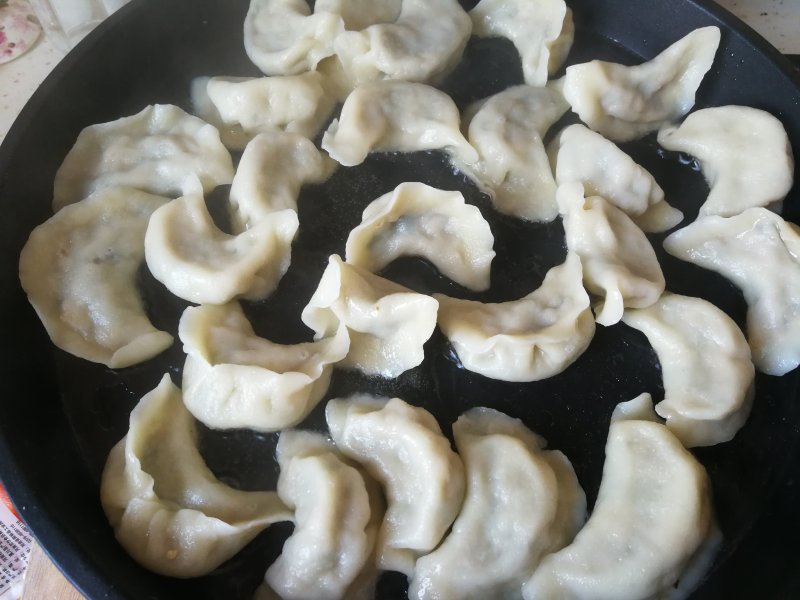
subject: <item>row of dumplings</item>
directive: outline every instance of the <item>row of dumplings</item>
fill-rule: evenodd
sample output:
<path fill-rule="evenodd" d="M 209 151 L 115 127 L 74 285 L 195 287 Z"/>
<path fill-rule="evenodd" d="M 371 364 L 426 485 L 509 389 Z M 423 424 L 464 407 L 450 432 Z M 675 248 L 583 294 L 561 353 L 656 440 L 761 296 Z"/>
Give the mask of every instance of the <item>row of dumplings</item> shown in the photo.
<path fill-rule="evenodd" d="M 325 414 L 331 436 L 300 430 L 284 430 L 277 444 L 280 472 L 276 491 L 247 492 L 234 489 L 217 480 L 198 454 L 196 425 L 181 401 L 181 393 L 166 374 L 157 388 L 142 398 L 131 414 L 129 433 L 112 449 L 102 476 L 101 499 L 119 541 L 138 562 L 155 572 L 175 577 L 196 577 L 217 568 L 273 522 L 292 520 L 295 528 L 277 560 L 267 569 L 256 599 L 372 598 L 379 571 L 399 571 L 409 577 L 409 599 L 541 598 L 646 598 L 677 589 L 677 595 L 688 593 L 712 556 L 719 538 L 712 514 L 709 484 L 705 470 L 656 417 L 648 394 L 619 405 L 612 416 L 600 489 L 592 514 L 586 522 L 586 498 L 569 460 L 517 420 L 489 408 L 474 408 L 463 414 L 452 427 L 458 455 L 431 414 L 402 400 L 360 395 L 328 401 Z"/>

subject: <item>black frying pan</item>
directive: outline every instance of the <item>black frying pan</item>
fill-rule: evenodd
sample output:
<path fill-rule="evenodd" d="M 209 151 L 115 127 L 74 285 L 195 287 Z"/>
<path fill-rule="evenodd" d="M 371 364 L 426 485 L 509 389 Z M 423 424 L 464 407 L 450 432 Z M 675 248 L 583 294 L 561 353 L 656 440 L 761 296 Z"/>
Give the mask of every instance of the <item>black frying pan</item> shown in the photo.
<path fill-rule="evenodd" d="M 107 451 L 126 432 L 129 410 L 167 369 L 178 383 L 183 358 L 178 344 L 156 360 L 117 372 L 71 357 L 53 347 L 17 283 L 18 254 L 32 228 L 50 216 L 53 174 L 83 126 L 135 113 L 148 103 L 174 103 L 189 109 L 188 84 L 197 75 L 259 75 L 243 54 L 242 26 L 247 0 L 137 0 L 112 17 L 63 60 L 29 102 L 0 150 L 0 245 L 0 297 L 5 327 L 0 353 L 0 464 L 3 481 L 38 540 L 77 586 L 90 598 L 248 598 L 292 529 L 287 525 L 273 526 L 229 562 L 207 577 L 182 582 L 151 574 L 132 561 L 117 544 L 98 503 L 98 480 Z M 564 373 L 546 381 L 524 385 L 491 381 L 459 370 L 445 341 L 438 334 L 427 344 L 424 364 L 394 381 L 375 381 L 336 371 L 329 397 L 360 391 L 397 395 L 431 409 L 445 429 L 468 406 L 490 405 L 522 419 L 570 457 L 592 505 L 599 483 L 609 416 L 614 405 L 645 391 L 662 396 L 659 364 L 643 335 L 622 325 L 599 329 L 589 351 Z M 526 225 L 498 215 L 465 177 L 452 173 L 441 156 L 423 153 L 404 156 L 375 155 L 357 169 L 341 169 L 327 185 L 304 189 L 300 199 L 301 227 L 291 270 L 272 299 L 246 308 L 260 334 L 285 343 L 307 340 L 310 334 L 299 323 L 299 310 L 311 295 L 329 252 L 343 252 L 343 241 L 366 203 L 405 180 L 420 180 L 444 188 L 458 189 L 488 217 L 497 240 L 491 292 L 473 296 L 444 279 L 422 260 L 401 260 L 383 273 L 422 292 L 436 291 L 497 301 L 516 298 L 539 286 L 546 270 L 564 259 L 562 225 Z M 759 375 L 753 415 L 733 442 L 695 451 L 712 478 L 718 517 L 725 539 L 711 572 L 695 597 L 800 597 L 800 533 L 797 447 L 799 438 L 798 371 L 779 378 Z M 715 23 L 724 30 L 716 62 L 699 91 L 698 106 L 738 103 L 764 108 L 782 119 L 800 156 L 800 82 L 787 62 L 750 30 L 708 0 L 572 0 L 578 35 L 570 63 L 597 57 L 635 64 L 697 27 Z M 273 459 L 275 438 L 245 431 L 213 432 L 203 428 L 201 450 L 218 477 L 247 489 L 272 489 L 278 472 Z M 442 86 L 462 106 L 522 80 L 518 57 L 507 42 L 472 40 L 458 69 Z M 624 147 L 657 176 L 671 202 L 693 219 L 707 190 L 701 176 L 671 155 L 661 156 L 652 136 Z M 671 291 L 704 297 L 718 304 L 742 325 L 746 307 L 739 291 L 724 279 L 672 258 L 659 249 L 663 236 L 653 236 Z M 183 303 L 171 297 L 142 269 L 141 283 L 155 324 L 174 333 Z M 387 573 L 379 583 L 379 598 L 404 597 L 404 577 Z M 785 205 L 785 218 L 800 223 L 800 194 L 796 185 Z M 321 410 L 316 410 L 303 425 L 322 429 Z M 209 199 L 215 207 L 225 201 L 225 188 Z"/>

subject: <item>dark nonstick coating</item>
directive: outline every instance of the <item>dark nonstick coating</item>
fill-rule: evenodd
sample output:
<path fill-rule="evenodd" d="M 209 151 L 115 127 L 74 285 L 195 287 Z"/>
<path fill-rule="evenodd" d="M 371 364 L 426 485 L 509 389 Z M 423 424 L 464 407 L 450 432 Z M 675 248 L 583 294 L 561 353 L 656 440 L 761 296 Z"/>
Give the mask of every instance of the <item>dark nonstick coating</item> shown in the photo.
<path fill-rule="evenodd" d="M 66 57 L 29 102 L 0 150 L 0 282 L 0 299 L 5 329 L 0 347 L 0 463 L 3 481 L 36 537 L 76 585 L 90 598 L 248 598 L 292 529 L 287 524 L 270 528 L 235 558 L 207 577 L 180 582 L 149 573 L 132 561 L 117 544 L 101 510 L 98 495 L 99 476 L 107 451 L 126 432 L 128 412 L 167 370 L 179 384 L 182 359 L 179 343 L 153 362 L 116 372 L 69 356 L 53 347 L 17 283 L 18 254 L 32 228 L 49 217 L 54 173 L 82 127 L 135 113 L 149 103 L 173 103 L 189 109 L 189 83 L 197 75 L 259 75 L 243 53 L 242 26 L 247 0 L 138 0 L 123 8 Z M 470 405 L 490 405 L 518 417 L 570 457 L 592 505 L 599 483 L 609 416 L 614 405 L 649 390 L 658 401 L 663 393 L 657 359 L 642 334 L 621 325 L 599 329 L 588 352 L 560 376 L 530 385 L 498 383 L 460 370 L 439 333 L 427 344 L 425 363 L 394 381 L 371 380 L 341 371 L 335 374 L 329 397 L 365 390 L 398 396 L 431 409 L 449 435 L 451 422 Z M 546 270 L 564 259 L 561 221 L 546 226 L 525 224 L 497 215 L 476 188 L 434 152 L 403 156 L 375 155 L 359 168 L 339 170 L 327 185 L 304 189 L 300 199 L 301 227 L 291 270 L 272 299 L 246 307 L 259 333 L 285 343 L 310 339 L 298 318 L 330 253 L 343 251 L 343 240 L 365 204 L 405 180 L 421 180 L 434 186 L 461 190 L 489 219 L 497 240 L 491 292 L 473 296 L 444 279 L 422 260 L 402 260 L 383 273 L 422 292 L 436 291 L 494 301 L 515 299 L 539 286 Z M 718 517 L 725 539 L 711 573 L 695 597 L 800 597 L 798 457 L 798 371 L 781 378 L 758 375 L 754 414 L 733 442 L 695 451 L 711 475 Z M 790 66 L 760 38 L 709 1 L 570 0 L 578 28 L 570 63 L 597 57 L 632 63 L 648 58 L 694 28 L 715 23 L 724 30 L 716 62 L 699 91 L 698 106 L 745 104 L 768 110 L 783 121 L 800 156 L 800 85 Z M 219 478 L 247 489 L 271 489 L 278 473 L 273 458 L 275 438 L 245 431 L 213 432 L 203 429 L 201 451 Z M 519 60 L 508 42 L 471 40 L 462 63 L 443 85 L 460 106 L 521 81 Z M 624 148 L 655 174 L 671 201 L 693 219 L 707 190 L 701 175 L 677 155 L 660 152 L 652 136 Z M 724 279 L 665 255 L 659 245 L 664 236 L 652 236 L 671 291 L 709 298 L 742 324 L 746 308 L 740 292 Z M 166 293 L 143 268 L 140 279 L 154 323 L 174 333 L 183 304 Z M 379 598 L 404 598 L 404 577 L 387 573 L 379 584 Z M 797 184 L 786 203 L 784 217 L 800 222 L 800 200 Z M 321 410 L 316 410 L 303 425 L 322 429 Z M 225 202 L 224 187 L 208 199 L 213 210 Z"/>

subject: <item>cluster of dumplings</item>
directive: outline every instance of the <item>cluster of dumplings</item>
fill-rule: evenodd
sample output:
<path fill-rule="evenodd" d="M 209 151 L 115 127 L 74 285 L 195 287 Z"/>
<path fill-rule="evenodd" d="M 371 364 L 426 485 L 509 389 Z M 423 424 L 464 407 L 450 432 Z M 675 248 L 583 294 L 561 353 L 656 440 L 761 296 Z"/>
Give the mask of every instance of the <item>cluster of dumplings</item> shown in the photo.
<path fill-rule="evenodd" d="M 102 478 L 101 501 L 117 538 L 134 559 L 155 573 L 192 578 L 216 569 L 273 522 L 292 520 L 295 527 L 276 562 L 268 567 L 257 598 L 371 598 L 380 570 L 407 574 L 410 599 L 647 598 L 691 591 L 718 542 L 706 471 L 687 449 L 731 440 L 750 414 L 755 370 L 780 376 L 800 365 L 800 230 L 774 212 L 792 186 L 793 159 L 787 134 L 777 118 L 754 108 L 726 105 L 689 112 L 721 39 L 716 26 L 694 30 L 646 63 L 630 67 L 598 60 L 569 66 L 561 80 L 548 80 L 566 59 L 574 34 L 571 13 L 563 0 L 482 0 L 467 14 L 455 0 L 316 0 L 312 11 L 305 0 L 252 0 L 244 25 L 246 53 L 265 78 L 204 77 L 193 82 L 194 116 L 173 105 L 151 105 L 135 115 L 85 128 L 64 160 L 54 184 L 53 217 L 34 230 L 20 257 L 20 281 L 55 345 L 69 353 L 117 369 L 152 359 L 174 343 L 171 335 L 152 326 L 135 283 L 141 262 L 168 291 L 189 302 L 177 329 L 186 356 L 179 390 L 168 376 L 132 410 L 128 434 L 111 451 Z M 490 408 L 472 408 L 452 424 L 456 453 L 432 414 L 407 402 L 363 393 L 326 402 L 327 434 L 295 429 L 327 394 L 334 367 L 391 379 L 423 363 L 425 345 L 438 325 L 465 369 L 495 380 L 531 383 L 561 373 L 587 349 L 597 328 L 622 322 L 644 333 L 659 357 L 665 396 L 654 408 L 648 393 L 618 405 L 610 422 L 600 492 L 588 521 L 586 498 L 568 458 L 517 420 Z M 489 290 L 495 250 L 491 225 L 461 193 L 407 181 L 367 205 L 339 255 L 333 254 L 300 317 L 315 335 L 311 342 L 285 345 L 257 336 L 240 303 L 268 298 L 290 267 L 301 186 L 322 183 L 338 168 L 360 165 L 371 152 L 441 151 L 486 194 L 498 212 L 529 222 L 563 221 L 568 256 L 546 274 L 540 287 L 520 299 L 494 304 L 414 291 L 377 274 L 400 256 L 423 256 L 445 277 L 473 292 Z M 705 300 L 670 293 L 647 232 L 667 232 L 685 221 L 650 173 L 616 145 L 654 132 L 661 147 L 696 157 L 711 190 L 695 221 L 671 233 L 663 244 L 668 253 L 724 275 L 739 287 L 748 303 L 746 336 L 726 313 Z M 276 491 L 243 492 L 218 481 L 198 453 L 196 419 L 211 428 L 280 432 L 277 453 L 280 475 Z M 506 37 L 519 51 L 525 81 L 460 112 L 451 98 L 434 86 L 458 63 L 470 35 Z M 205 194 L 228 183 L 230 231 L 221 231 L 207 210 Z M 570 108 L 583 122 L 551 132 Z M 243 151 L 235 168 L 230 151 Z"/>

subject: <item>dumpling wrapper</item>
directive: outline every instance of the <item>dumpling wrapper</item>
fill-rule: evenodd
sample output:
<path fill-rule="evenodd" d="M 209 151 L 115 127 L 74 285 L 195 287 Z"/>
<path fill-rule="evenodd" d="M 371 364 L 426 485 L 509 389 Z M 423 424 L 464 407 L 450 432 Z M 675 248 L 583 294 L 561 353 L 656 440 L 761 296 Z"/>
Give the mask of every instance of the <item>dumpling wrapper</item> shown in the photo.
<path fill-rule="evenodd" d="M 722 106 L 699 110 L 688 115 L 680 126 L 666 126 L 659 131 L 658 142 L 668 150 L 684 152 L 698 159 L 704 176 L 710 187 L 709 196 L 699 210 L 699 216 L 718 215 L 726 217 L 733 216 L 753 207 L 771 207 L 783 201 L 793 185 L 794 162 L 789 138 L 781 122 L 766 111 L 744 106 Z"/>
<path fill-rule="evenodd" d="M 732 217 L 706 216 L 675 232 L 665 239 L 664 248 L 669 254 L 720 274 L 740 288 L 748 305 L 747 318 L 747 338 L 756 368 L 766 374 L 780 376 L 796 368 L 800 361 L 800 227 L 763 208 L 755 207 Z"/>
<path fill-rule="evenodd" d="M 694 30 L 670 46 L 650 61 L 631 67 L 598 60 L 567 67 L 562 92 L 576 114 L 593 130 L 614 141 L 629 141 L 643 136 L 683 116 L 693 107 L 697 90 L 713 62 L 721 37 L 719 27 L 709 26 Z"/>
<path fill-rule="evenodd" d="M 460 132 L 460 114 L 454 102 L 447 94 L 427 85 L 403 81 L 387 81 L 362 84 L 347 96 L 339 118 L 333 121 L 323 136 L 321 146 L 331 157 L 344 166 L 354 166 L 362 163 L 370 152 L 442 150 L 464 163 L 471 164 L 478 160 L 478 154 Z"/>
<path fill-rule="evenodd" d="M 54 344 L 69 353 L 114 368 L 128 367 L 158 355 L 172 344 L 172 336 L 155 328 L 147 317 L 141 296 L 137 289 L 137 274 L 144 257 L 145 230 L 152 213 L 170 200 L 128 188 L 106 188 L 82 201 L 68 206 L 34 229 L 20 255 L 19 271 L 21 284 Z"/>
<path fill-rule="evenodd" d="M 643 308 L 656 302 L 665 289 L 665 279 L 653 248 L 643 231 L 621 210 L 599 196 L 584 198 L 582 184 L 568 183 L 558 187 L 557 200 L 562 215 L 568 249 L 580 256 L 583 267 L 584 284 L 589 292 L 602 298 L 596 310 L 596 322 L 606 326 L 613 325 L 621 319 L 625 307 Z"/>
<path fill-rule="evenodd" d="M 551 160 L 554 164 L 555 179 L 558 184 L 577 182 L 583 185 L 586 194 L 601 196 L 626 213 L 638 225 L 646 232 L 661 232 L 670 229 L 682 221 L 684 215 L 665 201 L 663 190 L 650 173 L 609 140 L 580 124 L 565 127 L 550 145 Z"/>
<path fill-rule="evenodd" d="M 250 428 L 258 431 L 269 432 L 293 426 L 305 418 L 328 390 L 333 366 L 348 353 L 349 337 L 344 326 L 317 342 L 288 345 L 277 344 L 256 335 L 238 304 L 233 303 L 222 306 L 207 305 L 187 308 L 181 317 L 179 335 L 187 355 L 183 373 L 184 403 L 196 418 L 212 428 Z"/>
<path fill-rule="evenodd" d="M 460 510 L 465 491 L 464 468 L 460 458 L 451 448 L 433 416 L 426 410 L 412 406 L 398 398 L 389 400 L 360 395 L 345 399 L 330 400 L 326 407 L 326 418 L 331 436 L 342 453 L 361 464 L 383 487 L 387 503 L 387 510 L 378 535 L 377 548 L 377 565 L 384 570 L 394 570 L 410 575 L 416 559 L 434 549 L 442 539 Z"/>
<path fill-rule="evenodd" d="M 291 513 L 273 491 L 239 491 L 220 482 L 208 468 L 197 449 L 197 432 L 194 420 L 181 401 L 180 390 L 173 385 L 168 375 L 164 375 L 159 385 L 141 399 L 131 413 L 128 433 L 110 452 L 102 475 L 100 494 L 103 508 L 119 542 L 134 559 L 149 570 L 167 576 L 184 578 L 205 575 L 233 556 L 270 524 L 291 519 Z"/>
<path fill-rule="evenodd" d="M 363 211 L 361 224 L 351 231 L 346 241 L 346 262 L 376 273 L 400 256 L 418 256 L 426 258 L 443 274 L 455 282 L 474 291 L 484 291 L 490 287 L 491 263 L 494 257 L 494 237 L 488 224 L 476 206 L 467 205 L 461 192 L 440 190 L 417 182 L 406 182 L 370 203 Z"/>
<path fill-rule="evenodd" d="M 81 133 L 56 173 L 54 185 L 53 210 L 57 211 L 67 205 L 81 200 L 98 190 L 110 187 L 129 187 L 155 194 L 174 198 L 182 194 L 199 180 L 204 192 L 209 192 L 219 185 L 231 183 L 234 172 L 231 156 L 220 140 L 219 133 L 215 127 L 173 105 L 150 105 L 135 115 L 87 127 Z"/>
<path fill-rule="evenodd" d="M 367 374 L 391 378 L 419 365 L 424 359 L 424 344 L 431 336 L 436 326 L 438 303 L 433 297 L 418 293 L 352 265 L 342 262 L 339 256 L 332 255 L 317 289 L 302 312 L 301 320 L 314 330 L 317 338 L 331 335 L 342 326 L 346 327 L 350 337 L 350 350 L 338 366 L 356 369 Z"/>
<path fill-rule="evenodd" d="M 586 498 L 568 459 L 559 451 L 543 451 L 544 441 L 532 432 L 520 421 L 488 408 L 474 408 L 459 417 L 453 428 L 457 448 L 466 468 L 467 488 L 464 504 L 447 538 L 434 552 L 418 559 L 409 588 L 409 598 L 417 600 L 446 598 L 450 600 L 483 600 L 487 598 L 522 599 L 521 588 L 544 555 L 558 550 L 571 541 L 586 518 Z"/>
<path fill-rule="evenodd" d="M 624 323 L 644 333 L 657 354 L 661 367 L 665 397 L 655 408 L 658 414 L 667 420 L 666 426 L 686 447 L 707 446 L 729 441 L 744 424 L 750 413 L 755 372 L 746 338 L 733 320 L 711 303 L 702 299 L 665 293 L 656 303 L 647 308 L 626 309 L 622 319 Z"/>
<path fill-rule="evenodd" d="M 440 304 L 438 322 L 443 333 L 452 343 L 460 361 L 466 369 L 497 380 L 521 382 L 540 380 L 562 372 L 587 348 L 595 332 L 595 321 L 591 310 L 589 297 L 583 287 L 581 262 L 577 254 L 570 253 L 564 263 L 549 270 L 541 286 L 526 296 L 516 301 L 492 304 L 452 298 L 438 294 L 434 295 Z"/>

